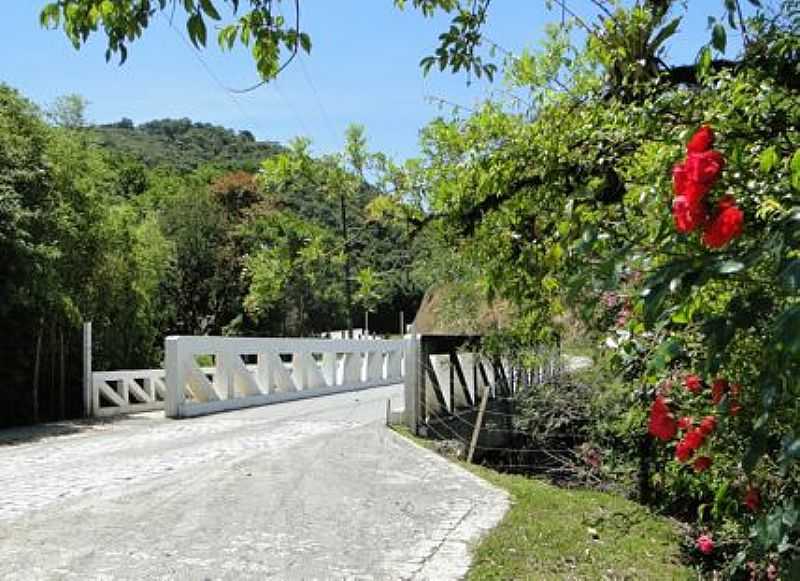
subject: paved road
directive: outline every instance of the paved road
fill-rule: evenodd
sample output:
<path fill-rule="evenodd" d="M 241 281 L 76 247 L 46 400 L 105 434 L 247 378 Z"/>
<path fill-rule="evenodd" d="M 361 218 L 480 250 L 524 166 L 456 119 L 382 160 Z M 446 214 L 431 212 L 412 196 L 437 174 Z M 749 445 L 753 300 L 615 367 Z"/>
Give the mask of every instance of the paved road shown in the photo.
<path fill-rule="evenodd" d="M 509 504 L 505 494 L 440 458 L 402 439 L 381 425 L 388 396 L 396 409 L 402 403 L 401 387 L 395 386 L 179 421 L 166 420 L 153 414 L 79 428 L 73 434 L 50 435 L 53 428 L 0 433 L 0 579 L 8 580 L 61 579 L 427 579 L 444 580 L 461 577 L 468 566 L 470 544 L 499 520 Z"/>

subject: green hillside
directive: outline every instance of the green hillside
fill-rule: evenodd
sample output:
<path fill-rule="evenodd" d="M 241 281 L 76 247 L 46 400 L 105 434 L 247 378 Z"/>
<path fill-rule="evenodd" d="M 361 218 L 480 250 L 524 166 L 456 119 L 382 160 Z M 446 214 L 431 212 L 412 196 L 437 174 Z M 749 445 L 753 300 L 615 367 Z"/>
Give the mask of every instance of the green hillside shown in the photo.
<path fill-rule="evenodd" d="M 137 125 L 127 118 L 113 124 L 94 126 L 92 130 L 96 144 L 135 158 L 150 166 L 169 166 L 182 171 L 191 171 L 204 164 L 210 163 L 228 168 L 253 170 L 266 158 L 284 149 L 278 143 L 269 141 L 257 141 L 249 131 L 237 131 L 206 123 L 197 123 L 185 118 L 156 120 Z"/>

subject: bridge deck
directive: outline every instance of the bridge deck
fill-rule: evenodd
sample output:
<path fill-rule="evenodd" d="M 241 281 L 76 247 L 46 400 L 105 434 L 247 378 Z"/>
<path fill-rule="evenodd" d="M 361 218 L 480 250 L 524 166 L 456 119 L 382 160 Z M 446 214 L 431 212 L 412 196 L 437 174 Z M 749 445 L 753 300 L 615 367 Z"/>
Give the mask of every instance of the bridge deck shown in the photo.
<path fill-rule="evenodd" d="M 458 468 L 394 435 L 382 425 L 387 397 L 392 397 L 394 409 L 403 405 L 400 385 L 172 422 L 151 414 L 90 426 L 71 435 L 48 436 L 53 428 L 37 428 L 24 433 L 30 440 L 2 446 L 21 431 L 0 433 L 0 579 L 209 579 L 457 578 L 468 566 L 468 544 L 499 520 L 508 503 L 504 494 Z"/>

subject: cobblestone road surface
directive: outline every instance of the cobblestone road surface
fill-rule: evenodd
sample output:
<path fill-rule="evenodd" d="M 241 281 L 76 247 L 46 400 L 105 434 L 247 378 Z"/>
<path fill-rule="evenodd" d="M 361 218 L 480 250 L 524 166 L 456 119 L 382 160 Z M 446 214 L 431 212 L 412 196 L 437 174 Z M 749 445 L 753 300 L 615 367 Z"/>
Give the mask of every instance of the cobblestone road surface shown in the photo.
<path fill-rule="evenodd" d="M 66 425 L 0 432 L 0 580 L 66 579 L 434 579 L 438 581 L 462 577 L 468 567 L 470 546 L 502 517 L 509 503 L 505 494 L 457 467 L 393 434 L 382 425 L 387 397 L 392 397 L 394 410 L 403 404 L 400 385 L 178 421 L 166 420 L 153 413 L 95 425 Z"/>

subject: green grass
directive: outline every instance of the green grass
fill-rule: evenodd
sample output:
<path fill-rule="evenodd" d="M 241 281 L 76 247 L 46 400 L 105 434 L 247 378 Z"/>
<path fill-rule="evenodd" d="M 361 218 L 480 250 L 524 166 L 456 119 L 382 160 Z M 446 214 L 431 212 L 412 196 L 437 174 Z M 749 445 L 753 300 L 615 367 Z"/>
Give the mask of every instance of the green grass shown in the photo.
<path fill-rule="evenodd" d="M 696 578 L 692 571 L 678 562 L 679 538 L 673 522 L 650 513 L 642 506 L 614 494 L 587 490 L 571 490 L 558 488 L 542 481 L 522 476 L 502 474 L 486 468 L 459 462 L 462 466 L 510 493 L 512 505 L 502 522 L 481 541 L 474 551 L 473 563 L 468 576 L 472 580 L 643 580 L 675 580 Z M 429 442 L 415 437 L 405 428 L 397 428 L 398 432 L 425 447 L 430 447 Z"/>

